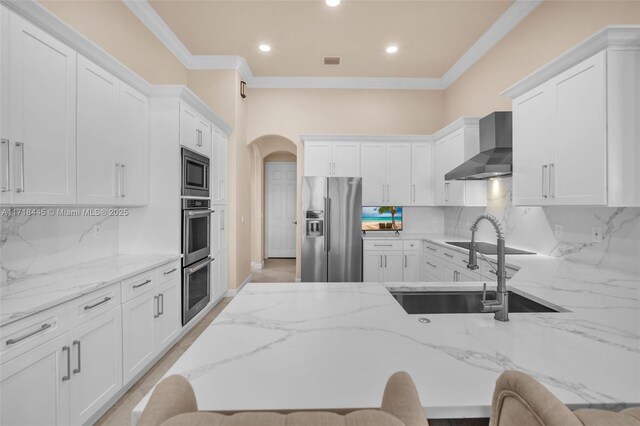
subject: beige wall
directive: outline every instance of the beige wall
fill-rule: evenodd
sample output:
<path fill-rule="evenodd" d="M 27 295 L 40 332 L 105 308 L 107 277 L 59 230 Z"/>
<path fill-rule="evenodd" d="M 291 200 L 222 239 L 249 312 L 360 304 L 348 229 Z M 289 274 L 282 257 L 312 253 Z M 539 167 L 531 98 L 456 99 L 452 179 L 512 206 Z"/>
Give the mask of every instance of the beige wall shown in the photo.
<path fill-rule="evenodd" d="M 154 36 L 122 2 L 101 0 L 94 1 L 84 0 L 76 1 L 66 0 L 40 1 L 43 6 L 149 82 L 155 84 L 187 84 L 187 70 L 167 48 Z"/>
<path fill-rule="evenodd" d="M 249 141 L 265 135 L 281 135 L 298 143 L 300 134 L 420 134 L 431 133 L 444 126 L 444 91 L 367 90 L 297 89 L 249 89 L 248 94 L 248 124 L 247 133 Z"/>
<path fill-rule="evenodd" d="M 640 1 L 545 1 L 453 84 L 446 90 L 445 107 L 445 122 L 450 122 L 461 116 L 469 115 L 483 116 L 495 110 L 511 110 L 511 100 L 499 94 L 501 92 L 545 64 L 607 25 L 616 24 L 640 24 Z"/>

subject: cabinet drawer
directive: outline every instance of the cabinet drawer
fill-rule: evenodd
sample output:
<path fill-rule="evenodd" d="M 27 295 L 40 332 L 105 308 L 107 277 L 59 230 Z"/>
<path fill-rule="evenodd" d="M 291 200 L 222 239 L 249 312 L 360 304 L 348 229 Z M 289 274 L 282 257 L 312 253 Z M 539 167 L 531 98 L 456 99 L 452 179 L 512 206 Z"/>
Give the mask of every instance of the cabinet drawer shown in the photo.
<path fill-rule="evenodd" d="M 426 242 L 423 243 L 424 253 L 429 253 L 433 255 L 438 255 L 440 247 L 437 245 L 432 243 Z"/>
<path fill-rule="evenodd" d="M 426 255 L 424 257 L 424 266 L 425 272 L 435 277 L 438 281 L 442 280 L 443 275 L 442 270 L 441 261 L 432 256 Z"/>
<path fill-rule="evenodd" d="M 407 241 L 403 241 L 403 247 L 405 251 L 416 250 L 420 250 L 420 243 L 419 241 L 409 240 L 405 240 Z"/>
<path fill-rule="evenodd" d="M 155 275 L 155 270 L 151 270 L 122 281 L 122 302 L 125 302 L 145 293 L 150 290 L 157 287 L 157 279 Z"/>
<path fill-rule="evenodd" d="M 158 285 L 162 285 L 167 282 L 177 277 L 180 278 L 180 272 L 181 266 L 180 261 L 175 261 L 162 266 L 156 269 L 157 279 Z"/>
<path fill-rule="evenodd" d="M 121 285 L 118 283 L 103 289 L 98 290 L 73 300 L 68 303 L 69 315 L 69 328 L 71 329 L 92 319 L 104 313 L 121 304 Z"/>
<path fill-rule="evenodd" d="M 4 363 L 60 335 L 64 333 L 69 329 L 68 312 L 67 305 L 65 304 L 43 311 L 20 320 L 6 325 L 0 328 L 0 364 Z"/>
<path fill-rule="evenodd" d="M 366 250 L 373 251 L 379 251 L 383 250 L 386 251 L 395 250 L 399 250 L 399 251 L 403 250 L 403 241 L 399 240 L 390 241 L 384 240 L 364 240 L 363 243 L 363 250 L 368 251 Z"/>
<path fill-rule="evenodd" d="M 460 264 L 460 260 L 462 259 L 462 255 L 459 251 L 443 248 L 441 248 L 439 252 L 439 256 L 438 257 L 442 258 L 442 259 L 456 264 Z"/>

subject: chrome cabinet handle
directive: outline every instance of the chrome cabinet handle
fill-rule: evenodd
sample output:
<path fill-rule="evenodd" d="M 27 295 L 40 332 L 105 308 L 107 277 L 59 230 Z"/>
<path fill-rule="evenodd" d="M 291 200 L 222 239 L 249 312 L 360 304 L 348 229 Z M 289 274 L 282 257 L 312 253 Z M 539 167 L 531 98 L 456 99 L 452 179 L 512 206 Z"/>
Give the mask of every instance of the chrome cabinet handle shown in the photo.
<path fill-rule="evenodd" d="M 51 327 L 51 324 L 47 323 L 43 324 L 42 324 L 40 328 L 34 331 L 20 337 L 16 338 L 9 339 L 6 341 L 6 345 L 8 346 L 19 342 L 43 331 Z"/>
<path fill-rule="evenodd" d="M 167 271 L 163 273 L 165 276 L 177 271 L 177 268 L 174 268 L 169 271 Z"/>
<path fill-rule="evenodd" d="M 70 347 L 66 345 L 62 347 L 62 351 L 67 353 L 67 373 L 66 375 L 62 377 L 62 382 L 70 380 L 71 376 L 71 368 L 70 351 Z"/>
<path fill-rule="evenodd" d="M 22 142 L 15 142 L 15 145 L 18 151 L 20 151 L 20 184 L 17 188 L 16 186 L 16 191 L 17 193 L 24 192 L 25 188 L 24 187 L 24 167 L 25 169 L 24 162 L 24 143 Z"/>
<path fill-rule="evenodd" d="M 451 258 L 455 257 L 449 253 L 445 252 L 443 254 L 448 257 Z"/>
<path fill-rule="evenodd" d="M 387 185 L 387 202 L 389 202 L 390 198 L 390 187 L 388 183 Z"/>
<path fill-rule="evenodd" d="M 225 227 L 226 215 L 224 210 L 221 210 L 220 215 L 221 213 L 221 226 L 220 230 L 225 230 Z"/>
<path fill-rule="evenodd" d="M 383 259 L 381 254 L 380 256 L 380 268 L 384 267 L 383 266 Z"/>
<path fill-rule="evenodd" d="M 120 197 L 124 197 L 126 196 L 125 191 L 126 186 L 125 175 L 125 170 L 126 164 L 121 164 L 121 176 L 122 174 L 121 181 L 121 185 L 122 187 Z"/>
<path fill-rule="evenodd" d="M 135 285 L 132 286 L 133 289 L 136 289 L 145 285 L 152 282 L 152 280 L 148 279 L 143 282 L 139 284 Z"/>
<path fill-rule="evenodd" d="M 555 182 L 555 173 L 556 175 L 555 163 L 550 163 L 549 168 L 549 197 L 551 198 L 555 198 L 555 188 L 554 190 Z"/>
<path fill-rule="evenodd" d="M 375 247 L 392 247 L 392 244 L 374 244 Z"/>
<path fill-rule="evenodd" d="M 437 268 L 437 265 L 431 263 L 427 261 L 426 263 L 433 268 Z"/>
<path fill-rule="evenodd" d="M 158 297 L 157 295 L 153 297 L 154 301 L 153 300 L 154 306 L 154 313 L 153 317 L 156 318 L 160 317 L 159 316 L 159 303 L 158 305 L 159 295 Z"/>
<path fill-rule="evenodd" d="M 9 160 L 10 152 L 10 147 L 8 139 L 0 139 L 0 144 L 4 149 L 6 146 L 5 162 L 5 166 L 4 172 L 3 183 L 0 189 L 0 192 L 6 192 L 10 191 L 10 158 Z"/>
<path fill-rule="evenodd" d="M 546 164 L 542 165 L 542 196 L 543 198 L 547 198 L 548 196 L 545 192 L 545 186 L 546 188 L 545 181 L 545 170 L 547 170 L 548 166 L 549 165 Z"/>
<path fill-rule="evenodd" d="M 76 374 L 81 372 L 81 342 L 78 340 L 74 340 L 72 345 L 76 346 L 77 344 L 77 357 L 78 355 L 77 362 L 77 368 L 73 370 L 73 374 Z"/>
<path fill-rule="evenodd" d="M 404 255 L 404 267 L 407 268 L 407 255 Z"/>
<path fill-rule="evenodd" d="M 120 194 L 120 190 L 121 182 L 120 184 L 121 177 L 120 170 L 120 163 L 115 163 L 115 167 L 114 184 L 114 196 L 119 198 Z"/>
<path fill-rule="evenodd" d="M 429 246 L 425 246 L 426 248 L 432 251 L 437 251 L 437 249 Z"/>
<path fill-rule="evenodd" d="M 416 200 L 416 195 L 415 197 L 416 191 L 416 187 L 414 183 L 412 186 L 413 193 L 412 198 L 414 203 Z"/>
<path fill-rule="evenodd" d="M 90 310 L 99 306 L 105 303 L 106 303 L 112 299 L 111 297 L 105 297 L 103 300 L 92 305 L 88 305 L 84 306 L 84 310 Z"/>
<path fill-rule="evenodd" d="M 158 297 L 159 301 L 159 305 L 158 316 L 160 316 L 164 314 L 164 297 L 163 293 L 160 293 Z"/>
<path fill-rule="evenodd" d="M 448 202 L 449 200 L 448 194 L 449 182 L 445 182 L 445 191 L 444 189 L 445 195 L 445 202 Z"/>
<path fill-rule="evenodd" d="M 384 266 L 386 269 L 387 265 L 387 256 L 385 253 L 384 258 Z"/>

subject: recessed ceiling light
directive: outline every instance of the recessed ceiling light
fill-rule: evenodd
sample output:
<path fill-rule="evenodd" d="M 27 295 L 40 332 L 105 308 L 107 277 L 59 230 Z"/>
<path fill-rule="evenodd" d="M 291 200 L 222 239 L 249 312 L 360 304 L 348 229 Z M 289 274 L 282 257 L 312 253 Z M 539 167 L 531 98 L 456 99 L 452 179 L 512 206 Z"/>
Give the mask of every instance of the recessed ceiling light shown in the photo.
<path fill-rule="evenodd" d="M 334 7 L 338 6 L 341 2 L 341 0 L 325 0 L 325 3 L 330 7 Z"/>
<path fill-rule="evenodd" d="M 267 44 L 260 44 L 259 46 L 259 50 L 263 52 L 270 52 L 271 50 L 271 46 Z"/>
<path fill-rule="evenodd" d="M 398 52 L 398 46 L 394 45 L 393 45 L 386 47 L 386 52 L 390 54 L 392 54 Z"/>

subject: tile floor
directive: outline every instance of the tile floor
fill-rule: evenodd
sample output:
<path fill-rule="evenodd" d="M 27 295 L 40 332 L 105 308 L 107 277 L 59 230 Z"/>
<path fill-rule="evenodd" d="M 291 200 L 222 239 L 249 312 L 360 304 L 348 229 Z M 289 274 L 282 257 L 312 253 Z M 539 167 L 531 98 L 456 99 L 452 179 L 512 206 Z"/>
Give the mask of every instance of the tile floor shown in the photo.
<path fill-rule="evenodd" d="M 252 282 L 295 282 L 295 270 L 296 268 L 295 259 L 275 259 L 266 259 L 263 269 L 251 271 L 253 275 Z"/>

